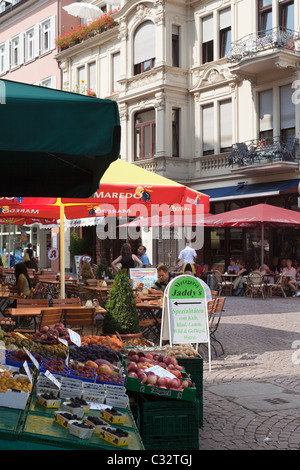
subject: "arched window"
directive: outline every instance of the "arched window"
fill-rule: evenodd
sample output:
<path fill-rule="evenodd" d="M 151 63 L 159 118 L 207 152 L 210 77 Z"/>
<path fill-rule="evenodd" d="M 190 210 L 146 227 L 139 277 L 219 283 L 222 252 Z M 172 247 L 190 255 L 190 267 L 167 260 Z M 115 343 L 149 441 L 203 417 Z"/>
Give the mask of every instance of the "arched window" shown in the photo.
<path fill-rule="evenodd" d="M 136 30 L 134 37 L 134 75 L 142 73 L 152 69 L 155 65 L 155 24 L 151 21 L 146 21 L 139 26 Z"/>

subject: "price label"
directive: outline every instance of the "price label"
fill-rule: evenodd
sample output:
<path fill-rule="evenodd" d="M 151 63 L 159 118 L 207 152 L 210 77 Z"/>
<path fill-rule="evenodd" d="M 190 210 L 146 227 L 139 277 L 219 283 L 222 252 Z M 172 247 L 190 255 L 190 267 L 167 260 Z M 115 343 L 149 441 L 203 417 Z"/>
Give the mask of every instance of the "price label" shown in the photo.
<path fill-rule="evenodd" d="M 60 383 L 48 369 L 45 373 L 45 376 L 50 380 L 56 385 L 56 387 L 60 389 L 61 388 L 61 384 Z"/>
<path fill-rule="evenodd" d="M 68 332 L 70 337 L 70 341 L 75 344 L 75 345 L 80 347 L 81 345 L 81 336 L 77 333 L 70 329 L 68 329 Z"/>
<path fill-rule="evenodd" d="M 175 375 L 166 370 L 163 367 L 156 365 L 151 367 L 147 369 L 146 368 L 146 372 L 154 372 L 157 376 L 162 377 L 175 378 Z"/>
<path fill-rule="evenodd" d="M 32 386 L 33 381 L 32 380 L 32 375 L 29 367 L 27 362 L 26 360 L 23 364 L 23 366 L 28 377 L 30 381 L 30 382 Z"/>
<path fill-rule="evenodd" d="M 40 364 L 39 363 L 33 355 L 24 347 L 23 348 L 24 352 L 26 353 L 28 357 L 29 357 L 36 368 L 38 371 L 40 366 Z"/>

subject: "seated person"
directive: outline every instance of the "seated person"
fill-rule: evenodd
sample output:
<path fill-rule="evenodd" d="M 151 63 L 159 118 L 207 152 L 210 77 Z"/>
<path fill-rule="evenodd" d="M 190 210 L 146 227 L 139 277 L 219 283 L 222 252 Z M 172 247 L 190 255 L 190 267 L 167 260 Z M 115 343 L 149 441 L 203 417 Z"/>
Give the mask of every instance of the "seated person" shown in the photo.
<path fill-rule="evenodd" d="M 286 265 L 287 266 L 282 269 L 283 279 L 286 283 L 291 289 L 294 293 L 294 296 L 300 296 L 300 292 L 298 292 L 298 288 L 296 280 L 296 270 L 292 265 L 292 261 L 291 259 L 287 259 L 286 261 Z"/>
<path fill-rule="evenodd" d="M 230 263 L 227 269 L 227 273 L 230 274 L 237 274 L 239 271 L 240 270 L 238 264 L 236 264 L 236 262 L 235 258 L 230 258 Z"/>
<path fill-rule="evenodd" d="M 274 284 L 275 282 L 274 275 L 275 275 L 274 271 L 273 271 L 265 264 L 263 264 L 263 269 L 260 265 L 259 270 L 259 271 L 263 276 L 265 281 L 266 281 L 270 284 Z M 269 276 L 266 276 L 267 275 Z"/>
<path fill-rule="evenodd" d="M 250 269 L 248 268 L 243 260 L 241 260 L 238 262 L 239 270 L 237 273 L 238 276 L 235 278 L 232 284 L 233 288 L 233 291 L 236 291 L 238 289 L 242 289 L 244 288 L 244 284 L 246 284 L 248 279 L 248 275 L 250 274 Z"/>
<path fill-rule="evenodd" d="M 163 292 L 170 281 L 172 279 L 176 276 L 168 271 L 168 267 L 164 265 L 162 265 L 157 268 L 158 276 L 159 276 L 156 282 L 154 283 L 152 287 L 148 289 L 149 294 L 150 293 L 157 293 L 157 291 L 159 291 Z"/>

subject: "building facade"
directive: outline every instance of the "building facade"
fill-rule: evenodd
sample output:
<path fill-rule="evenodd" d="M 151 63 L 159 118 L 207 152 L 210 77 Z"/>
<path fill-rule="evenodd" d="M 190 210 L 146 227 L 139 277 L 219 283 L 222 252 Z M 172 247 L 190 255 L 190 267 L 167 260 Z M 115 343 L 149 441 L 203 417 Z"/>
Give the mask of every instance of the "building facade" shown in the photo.
<path fill-rule="evenodd" d="M 114 99 L 119 105 L 122 129 L 121 157 L 145 168 L 211 195 L 211 212 L 216 213 L 262 202 L 298 210 L 299 151 L 300 113 L 298 104 L 300 71 L 300 43 L 299 39 L 300 3 L 292 0 L 221 0 L 184 2 L 159 0 L 151 1 L 122 0 L 120 8 L 113 16 L 118 26 L 58 53 L 56 57 L 61 69 L 63 87 L 71 89 L 84 80 L 88 87 L 93 89 L 98 97 Z M 259 257 L 259 234 L 242 229 L 207 230 L 204 249 L 199 252 L 199 261 L 214 263 L 228 263 L 229 256 L 244 257 L 253 263 Z M 297 229 L 284 230 L 270 229 L 267 233 L 267 250 L 271 263 L 283 256 L 298 256 L 299 237 Z M 173 265 L 177 255 L 176 240 L 159 240 L 150 246 L 153 264 L 162 261 Z M 286 246 L 291 236 L 294 241 L 292 250 Z M 103 2 L 92 2 L 103 8 Z"/>

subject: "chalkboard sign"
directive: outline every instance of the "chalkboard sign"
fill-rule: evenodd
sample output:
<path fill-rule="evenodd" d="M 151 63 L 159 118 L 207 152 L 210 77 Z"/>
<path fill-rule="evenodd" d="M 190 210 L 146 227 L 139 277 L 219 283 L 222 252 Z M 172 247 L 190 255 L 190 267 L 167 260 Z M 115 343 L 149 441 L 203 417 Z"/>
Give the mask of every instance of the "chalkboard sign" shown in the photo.
<path fill-rule="evenodd" d="M 208 344 L 210 358 L 210 343 L 207 307 L 206 293 L 200 280 L 193 276 L 189 275 L 181 275 L 170 281 L 165 290 L 164 295 L 161 329 L 160 346 L 163 340 L 169 340 L 170 345 L 175 344 Z"/>

